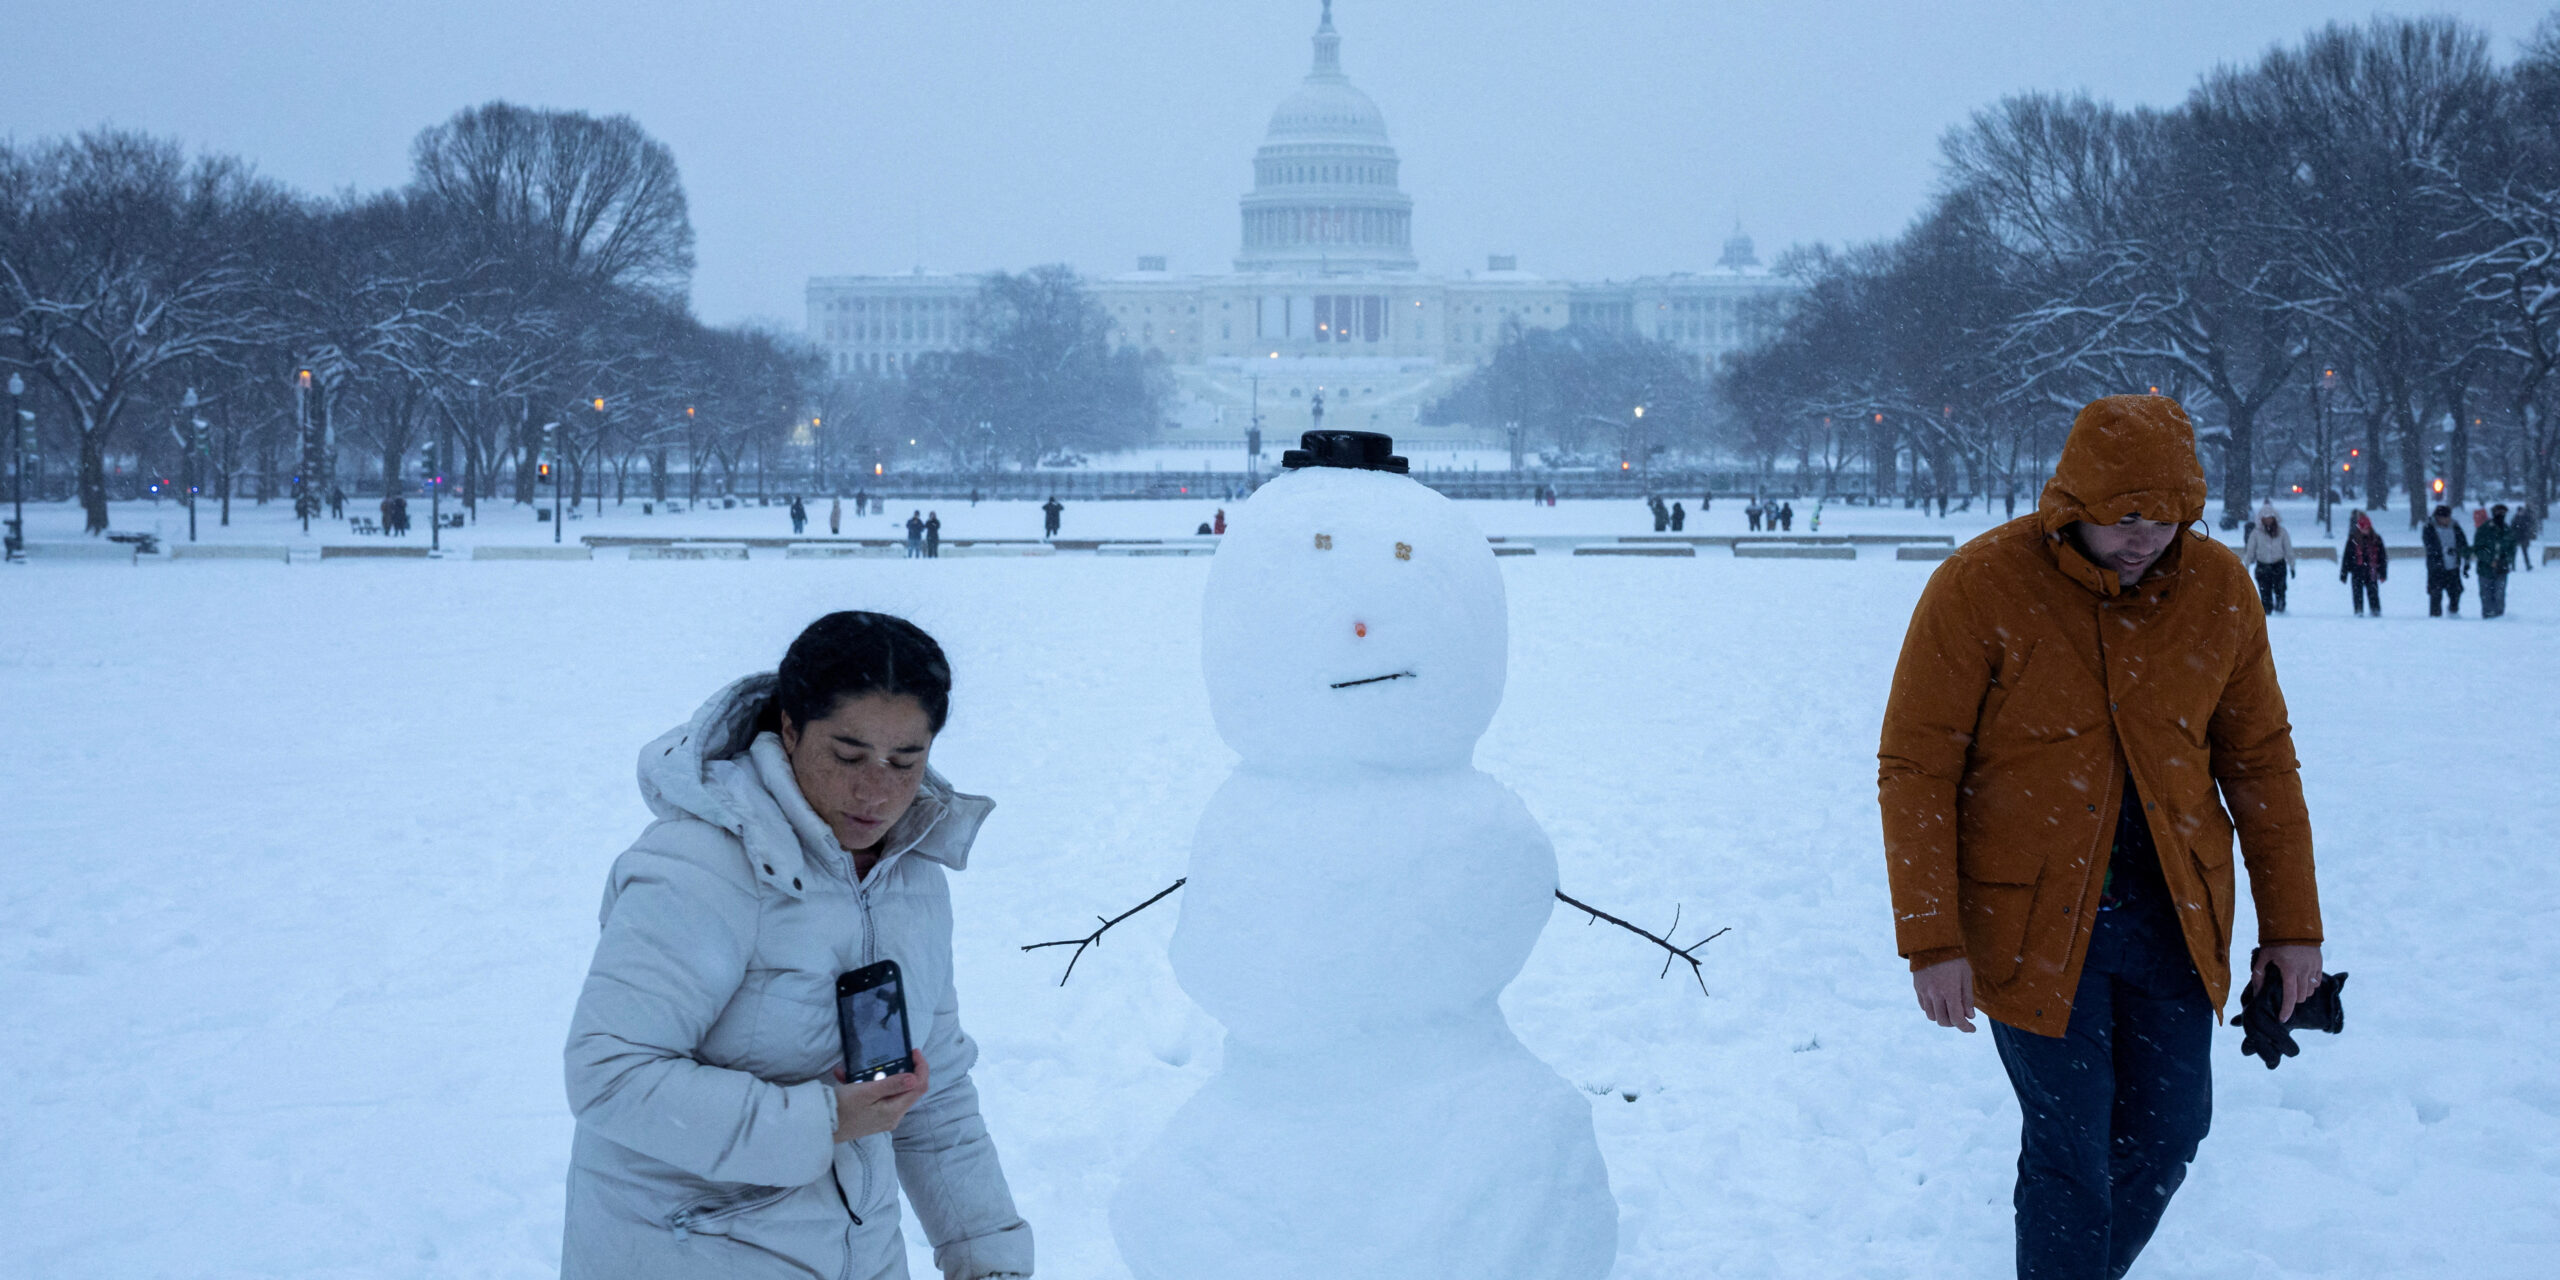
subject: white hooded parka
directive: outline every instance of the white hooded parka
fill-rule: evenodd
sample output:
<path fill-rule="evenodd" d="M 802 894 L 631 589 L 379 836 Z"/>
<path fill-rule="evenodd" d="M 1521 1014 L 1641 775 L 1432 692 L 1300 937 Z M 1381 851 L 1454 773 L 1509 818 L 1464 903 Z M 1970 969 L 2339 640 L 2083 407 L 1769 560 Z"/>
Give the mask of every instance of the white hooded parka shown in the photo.
<path fill-rule="evenodd" d="M 798 790 L 777 736 L 755 730 L 775 682 L 771 673 L 739 679 L 641 752 L 640 786 L 656 819 L 612 866 L 602 905 L 602 932 L 565 1047 L 567 1093 L 577 1124 L 568 1179 L 563 1280 L 720 1276 L 888 1280 L 907 1276 L 896 1194 L 903 1187 L 947 1280 L 1032 1273 L 1031 1230 L 1017 1214 L 969 1079 L 977 1048 L 960 1027 L 952 978 L 950 905 L 945 870 L 959 870 L 993 802 L 957 792 L 930 770 L 911 810 L 889 830 L 871 874 L 857 882 L 851 859 Z M 900 965 L 913 1040 L 928 1062 L 932 1086 L 893 1132 L 837 1145 L 832 1071 L 842 1060 L 832 985 L 839 974 L 885 958 Z"/>

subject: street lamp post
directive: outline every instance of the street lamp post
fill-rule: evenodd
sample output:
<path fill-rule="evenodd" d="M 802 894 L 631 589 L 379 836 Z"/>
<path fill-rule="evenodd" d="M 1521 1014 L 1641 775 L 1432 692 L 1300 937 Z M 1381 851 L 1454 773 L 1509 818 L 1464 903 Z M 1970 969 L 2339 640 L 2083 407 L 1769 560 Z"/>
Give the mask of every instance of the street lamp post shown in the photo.
<path fill-rule="evenodd" d="M 548 460 L 554 471 L 551 485 L 554 497 L 552 522 L 554 526 L 555 544 L 561 543 L 563 519 L 560 495 L 563 480 L 557 473 L 557 441 L 559 425 L 557 421 L 544 424 L 542 431 L 542 447 L 544 459 Z"/>
<path fill-rule="evenodd" d="M 440 507 L 441 487 L 439 471 L 441 459 L 437 442 L 430 440 L 422 448 L 422 477 L 429 489 L 431 504 L 431 554 L 440 553 L 440 534 L 441 526 Z"/>
<path fill-rule="evenodd" d="M 34 453 L 33 414 L 20 408 L 19 403 L 25 389 L 22 376 L 13 371 L 6 384 L 9 404 L 8 433 L 15 471 L 14 516 L 10 524 L 6 550 L 9 559 L 22 559 L 25 541 L 24 506 L 26 471 Z"/>
<path fill-rule="evenodd" d="M 300 435 L 300 462 L 296 485 L 295 507 L 305 535 L 309 535 L 311 518 L 318 499 L 313 490 L 315 477 L 314 441 L 309 400 L 313 386 L 312 373 L 308 368 L 298 371 L 295 389 L 295 412 Z"/>
<path fill-rule="evenodd" d="M 189 431 L 184 441 L 186 454 L 184 478 L 189 525 L 189 540 L 192 544 L 198 540 L 197 505 L 200 472 L 199 461 L 202 453 L 204 420 L 194 412 L 199 401 L 194 387 L 187 387 L 180 407 L 189 421 Z"/>
<path fill-rule="evenodd" d="M 1262 451 L 1262 416 L 1259 410 L 1259 375 L 1250 375 L 1252 394 L 1247 436 L 1248 484 L 1259 486 L 1259 464 Z"/>

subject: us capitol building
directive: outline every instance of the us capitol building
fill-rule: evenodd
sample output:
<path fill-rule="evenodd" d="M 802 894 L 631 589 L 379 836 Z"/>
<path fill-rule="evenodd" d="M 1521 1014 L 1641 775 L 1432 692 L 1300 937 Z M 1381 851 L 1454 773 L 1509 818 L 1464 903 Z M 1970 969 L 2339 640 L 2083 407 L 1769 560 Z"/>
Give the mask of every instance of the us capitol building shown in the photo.
<path fill-rule="evenodd" d="M 1377 105 L 1344 75 L 1329 0 L 1324 3 L 1310 74 L 1276 109 L 1253 161 L 1254 186 L 1241 200 L 1241 247 L 1231 274 L 1168 273 L 1161 257 L 1141 257 L 1133 273 L 1085 280 L 1122 342 L 1162 356 L 1175 390 L 1153 447 L 1232 452 L 1239 463 L 1258 406 L 1268 458 L 1312 423 L 1311 407 L 1321 392 L 1328 425 L 1391 431 L 1404 451 L 1507 447 L 1500 423 L 1420 427 L 1417 416 L 1493 355 L 1506 327 L 1594 326 L 1668 342 L 1709 370 L 1723 354 L 1750 344 L 1761 309 L 1747 304 L 1794 287 L 1762 270 L 1748 236 L 1728 238 L 1714 270 L 1588 283 L 1548 279 L 1519 269 L 1515 256 L 1491 255 L 1483 270 L 1448 276 L 1422 273 L 1412 248 L 1413 199 L 1399 188 L 1399 160 Z M 919 271 L 909 275 L 812 277 L 807 287 L 808 333 L 837 373 L 896 376 L 924 353 L 957 349 L 982 277 Z"/>

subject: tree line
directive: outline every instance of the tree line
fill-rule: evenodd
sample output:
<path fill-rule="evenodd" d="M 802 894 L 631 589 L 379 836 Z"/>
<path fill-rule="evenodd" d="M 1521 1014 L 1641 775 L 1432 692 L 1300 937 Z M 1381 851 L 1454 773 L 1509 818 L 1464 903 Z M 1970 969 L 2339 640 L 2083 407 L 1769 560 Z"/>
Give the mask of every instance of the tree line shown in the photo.
<path fill-rule="evenodd" d="M 2280 487 L 2384 510 L 2395 485 L 2404 490 L 2412 523 L 2437 500 L 2460 504 L 2492 486 L 2548 509 L 2560 447 L 2553 369 L 2560 366 L 2560 14 L 2502 66 L 2485 34 L 2452 18 L 2378 18 L 2359 26 L 2333 24 L 2251 63 L 2212 71 L 2174 108 L 2118 108 L 2082 95 L 2017 94 L 1979 113 L 1944 139 L 1940 190 L 1905 233 L 1882 243 L 1791 252 L 1779 265 L 1803 284 L 1769 339 L 1728 362 L 1716 378 L 1726 442 L 1744 454 L 1866 469 L 1880 492 L 2034 495 L 2074 408 L 2098 395 L 2147 390 L 2178 397 L 2194 414 L 2227 526 Z"/>
<path fill-rule="evenodd" d="M 316 197 L 285 188 L 233 156 L 190 155 L 174 141 L 114 129 L 0 147 L 0 367 L 19 377 L 34 425 L 37 474 L 67 456 L 91 533 L 107 528 L 110 461 L 174 482 L 187 473 L 226 510 L 236 487 L 312 509 L 344 478 L 378 479 L 387 493 L 434 474 L 466 503 L 502 496 L 529 503 L 547 475 L 573 495 L 668 498 L 671 483 L 732 493 L 746 470 L 788 451 L 799 479 L 827 486 L 875 469 L 903 439 L 955 466 L 1037 461 L 1141 438 L 1161 411 L 1162 371 L 1108 345 L 1101 311 L 1064 267 L 990 278 L 973 314 L 968 350 L 928 361 L 915 378 L 838 377 L 800 335 L 699 322 L 688 307 L 694 236 L 674 155 L 630 118 L 491 103 L 466 109 L 414 139 L 409 181 L 394 190 Z"/>

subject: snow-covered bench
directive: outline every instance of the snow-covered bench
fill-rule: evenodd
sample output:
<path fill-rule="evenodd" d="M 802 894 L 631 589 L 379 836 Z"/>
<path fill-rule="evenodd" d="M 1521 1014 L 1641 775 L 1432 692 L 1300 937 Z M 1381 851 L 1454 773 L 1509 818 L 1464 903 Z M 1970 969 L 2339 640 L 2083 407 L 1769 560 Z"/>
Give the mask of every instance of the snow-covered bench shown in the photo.
<path fill-rule="evenodd" d="M 627 556 L 631 560 L 707 560 L 744 561 L 749 559 L 749 548 L 743 543 L 716 544 L 712 543 L 695 543 L 670 545 L 643 545 L 631 547 Z"/>
<path fill-rule="evenodd" d="M 1759 543 L 1737 542 L 1732 549 L 1736 558 L 1766 558 L 1852 560 L 1857 559 L 1857 549 L 1854 545 L 1825 543 L 1814 544 Z M 1898 559 L 1901 550 L 1920 550 L 1920 546 L 1897 549 Z"/>
<path fill-rule="evenodd" d="M 475 561 L 586 561 L 593 559 L 593 549 L 583 544 L 575 545 L 543 545 L 519 546 L 480 545 L 473 548 L 470 558 Z"/>

